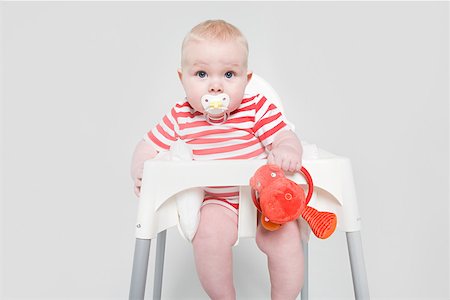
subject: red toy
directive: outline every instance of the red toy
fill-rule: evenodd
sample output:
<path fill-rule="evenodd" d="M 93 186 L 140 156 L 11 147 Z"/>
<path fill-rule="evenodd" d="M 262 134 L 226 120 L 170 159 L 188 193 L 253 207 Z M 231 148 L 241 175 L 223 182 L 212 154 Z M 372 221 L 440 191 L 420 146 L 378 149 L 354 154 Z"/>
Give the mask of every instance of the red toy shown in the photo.
<path fill-rule="evenodd" d="M 252 188 L 252 196 L 254 203 L 261 215 L 261 222 L 264 228 L 271 231 L 279 229 L 283 224 L 297 219 L 300 215 L 307 221 L 315 235 L 319 238 L 324 239 L 329 237 L 335 230 L 337 221 L 335 213 L 327 212 L 320 212 L 313 208 L 307 205 L 309 202 L 313 193 L 313 184 L 311 176 L 303 166 L 300 171 L 306 179 L 308 184 L 308 193 L 305 199 L 305 193 L 302 187 L 293 181 L 285 177 L 284 173 L 279 166 L 269 164 L 263 166 L 258 169 L 250 180 L 250 184 Z M 257 197 L 256 192 L 259 194 L 259 200 Z"/>

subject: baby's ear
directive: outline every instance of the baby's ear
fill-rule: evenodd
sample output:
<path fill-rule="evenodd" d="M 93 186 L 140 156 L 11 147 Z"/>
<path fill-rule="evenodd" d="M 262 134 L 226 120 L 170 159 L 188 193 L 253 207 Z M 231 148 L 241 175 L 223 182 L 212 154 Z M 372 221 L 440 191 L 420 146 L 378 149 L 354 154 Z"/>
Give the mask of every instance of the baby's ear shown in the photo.
<path fill-rule="evenodd" d="M 247 78 L 248 82 L 251 80 L 253 73 L 252 71 L 248 71 L 247 74 Z"/>
<path fill-rule="evenodd" d="M 182 80 L 182 70 L 181 69 L 177 69 L 179 79 L 180 79 L 181 82 Z"/>

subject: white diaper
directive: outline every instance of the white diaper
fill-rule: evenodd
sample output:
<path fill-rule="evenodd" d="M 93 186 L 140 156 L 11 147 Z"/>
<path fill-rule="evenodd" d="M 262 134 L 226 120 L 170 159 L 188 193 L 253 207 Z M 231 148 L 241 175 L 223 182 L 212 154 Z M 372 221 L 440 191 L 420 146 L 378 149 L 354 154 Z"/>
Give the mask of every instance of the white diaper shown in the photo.
<path fill-rule="evenodd" d="M 200 210 L 204 197 L 204 190 L 200 187 L 195 187 L 180 192 L 175 195 L 176 202 L 179 220 L 178 227 L 180 233 L 186 240 L 191 241 L 195 235 L 199 224 L 200 216 Z M 170 160 L 178 161 L 185 160 L 193 160 L 192 149 L 183 141 L 179 139 L 170 147 L 169 156 Z"/>

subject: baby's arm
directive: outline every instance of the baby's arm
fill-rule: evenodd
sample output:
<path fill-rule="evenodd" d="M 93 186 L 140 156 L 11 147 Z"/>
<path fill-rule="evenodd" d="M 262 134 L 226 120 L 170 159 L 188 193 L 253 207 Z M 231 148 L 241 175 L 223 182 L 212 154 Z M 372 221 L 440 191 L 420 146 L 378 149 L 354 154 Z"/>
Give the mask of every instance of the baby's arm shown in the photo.
<path fill-rule="evenodd" d="M 277 165 L 281 167 L 284 171 L 294 172 L 300 170 L 302 162 L 302 157 L 303 149 L 300 140 L 294 132 L 290 130 L 285 130 L 277 133 L 272 144 L 268 147 L 270 151 L 268 158 L 268 163 Z"/>
<path fill-rule="evenodd" d="M 140 193 L 140 189 L 142 184 L 143 171 L 144 167 L 144 162 L 155 157 L 158 152 L 150 144 L 143 140 L 141 140 L 137 145 L 134 152 L 131 165 L 131 176 L 134 182 L 134 188 L 135 194 L 139 197 Z"/>

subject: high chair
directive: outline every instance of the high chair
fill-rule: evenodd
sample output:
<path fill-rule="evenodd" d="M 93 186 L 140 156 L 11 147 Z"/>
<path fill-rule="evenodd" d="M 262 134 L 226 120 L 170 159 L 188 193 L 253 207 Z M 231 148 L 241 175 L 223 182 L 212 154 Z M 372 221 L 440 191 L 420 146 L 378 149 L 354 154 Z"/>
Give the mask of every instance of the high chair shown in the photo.
<path fill-rule="evenodd" d="M 161 299 L 162 282 L 166 233 L 167 229 L 178 225 L 178 215 L 174 195 L 188 188 L 206 186 L 240 186 L 238 230 L 238 238 L 254 238 L 256 234 L 257 213 L 251 197 L 249 181 L 253 174 L 261 165 L 266 164 L 266 160 L 227 160 L 205 161 L 172 161 L 150 160 L 145 162 L 136 227 L 136 240 L 129 299 L 144 299 L 151 240 L 157 237 L 155 272 L 154 278 L 153 299 Z M 320 211 L 328 211 L 337 214 L 337 229 L 346 232 L 355 299 L 369 299 L 368 285 L 363 255 L 360 231 L 361 227 L 350 160 L 325 151 L 312 144 L 304 143 L 303 165 L 310 173 L 314 182 L 314 193 L 309 205 Z M 278 96 L 268 83 L 254 73 L 245 94 L 262 93 L 282 110 Z M 305 240 L 303 244 L 305 258 L 304 285 L 301 294 L 301 300 L 308 299 L 308 244 Z M 300 184 L 306 184 L 304 179 L 298 174 L 288 177 Z M 222 172 L 213 172 L 218 169 Z"/>

